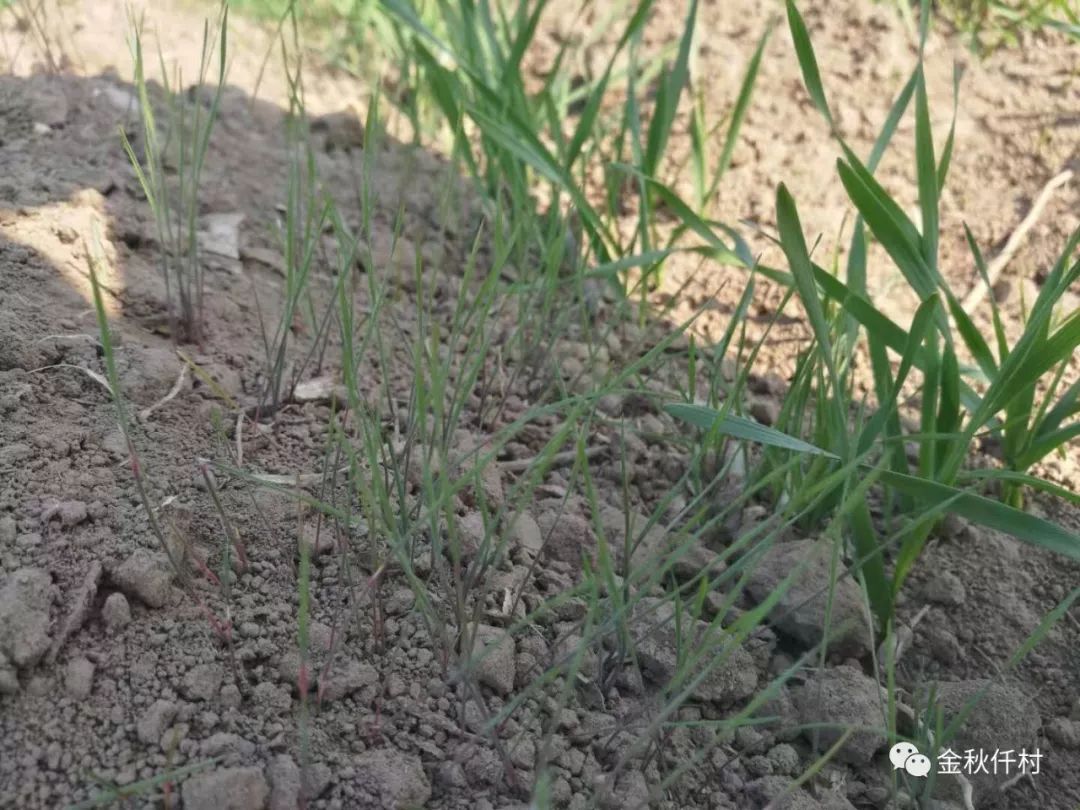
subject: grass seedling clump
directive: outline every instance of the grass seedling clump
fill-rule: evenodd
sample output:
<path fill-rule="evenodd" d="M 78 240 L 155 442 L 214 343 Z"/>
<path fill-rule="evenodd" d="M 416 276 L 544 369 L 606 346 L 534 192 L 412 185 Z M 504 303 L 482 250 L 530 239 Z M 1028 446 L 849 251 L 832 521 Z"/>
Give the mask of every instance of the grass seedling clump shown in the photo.
<path fill-rule="evenodd" d="M 163 59 L 161 63 L 165 124 L 161 128 L 146 76 L 142 25 L 134 22 L 131 44 L 134 62 L 136 90 L 141 122 L 141 144 L 133 144 L 124 128 L 119 129 L 123 145 L 153 215 L 159 247 L 159 261 L 166 288 L 167 305 L 174 340 L 200 343 L 204 337 L 204 272 L 199 253 L 199 221 L 200 179 L 218 112 L 226 73 L 228 6 L 223 4 L 218 26 L 216 85 L 207 107 L 198 95 L 191 101 L 183 87 L 183 78 L 178 68 L 171 80 Z M 209 21 L 204 26 L 197 90 L 204 86 L 214 64 L 214 48 Z"/>

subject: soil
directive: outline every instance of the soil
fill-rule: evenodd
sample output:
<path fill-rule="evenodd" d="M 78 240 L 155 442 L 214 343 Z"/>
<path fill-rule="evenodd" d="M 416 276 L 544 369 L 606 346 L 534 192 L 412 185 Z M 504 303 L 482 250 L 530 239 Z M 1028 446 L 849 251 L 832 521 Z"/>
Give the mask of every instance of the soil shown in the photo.
<path fill-rule="evenodd" d="M 116 133 L 137 131 L 124 2 L 44 4 L 40 28 L 5 13 L 0 30 L 7 70 L 0 90 L 0 807 L 61 808 L 110 793 L 134 806 L 201 808 L 525 808 L 542 763 L 550 763 L 545 789 L 554 807 L 797 808 L 901 807 L 913 786 L 893 773 L 883 735 L 859 733 L 841 743 L 839 756 L 786 796 L 786 790 L 837 738 L 801 727 L 822 721 L 881 726 L 881 699 L 857 590 L 838 585 L 833 612 L 852 621 L 823 666 L 801 671 L 756 713 L 771 721 L 718 736 L 708 722 L 734 716 L 822 637 L 823 608 L 815 579 L 702 680 L 658 745 L 640 746 L 675 666 L 675 622 L 635 615 L 638 666 L 621 666 L 601 643 L 588 650 L 578 678 L 528 685 L 581 641 L 587 604 L 577 597 L 523 631 L 507 632 L 525 609 L 574 585 L 598 523 L 619 547 L 628 517 L 640 531 L 687 466 L 686 432 L 642 396 L 603 402 L 593 463 L 600 515 L 575 494 L 566 469 L 553 469 L 506 535 L 505 551 L 491 573 L 478 641 L 487 653 L 472 671 L 462 671 L 422 615 L 400 569 L 382 567 L 364 530 L 334 533 L 285 491 L 221 475 L 211 492 L 199 459 L 228 460 L 239 443 L 245 471 L 290 479 L 323 471 L 331 408 L 325 397 L 292 402 L 237 441 L 217 416 L 256 404 L 264 379 L 260 313 L 277 311 L 282 282 L 273 235 L 285 196 L 286 77 L 267 53 L 273 34 L 236 16 L 231 22 L 229 86 L 209 153 L 199 209 L 202 225 L 238 223 L 236 253 L 206 251 L 206 332 L 200 344 L 179 347 L 201 373 L 187 373 L 171 337 L 152 218 Z M 1052 610 L 1080 585 L 1080 566 L 954 519 L 931 542 L 900 598 L 899 616 L 914 632 L 897 674 L 906 700 L 916 703 L 935 685 L 945 711 L 995 680 L 956 748 L 1040 750 L 1041 772 L 1006 786 L 1005 776 L 973 778 L 975 807 L 1080 808 L 1080 612 L 1070 606 L 1018 665 L 1010 659 Z M 961 222 L 994 254 L 1050 177 L 1077 164 L 1078 48 L 1042 34 L 980 62 L 946 35 L 931 38 L 926 71 L 938 134 L 948 129 L 954 61 L 965 66 L 949 189 L 943 200 L 941 268 L 961 293 L 975 281 Z M 374 273 L 388 286 L 386 323 L 416 335 L 414 256 L 422 255 L 439 317 L 452 318 L 482 207 L 441 156 L 410 145 L 406 124 L 395 120 L 372 162 Z M 771 224 L 775 184 L 786 182 L 824 256 L 849 211 L 833 166 L 837 150 L 803 90 L 790 39 L 782 25 L 774 31 L 731 171 L 721 186 L 717 219 Z M 883 3 L 803 1 L 839 130 L 864 155 L 915 58 L 913 37 Z M 133 438 L 158 516 L 187 549 L 219 571 L 222 543 L 214 494 L 222 498 L 248 557 L 233 577 L 228 612 L 217 588 L 183 589 L 157 547 L 108 393 L 88 277 L 87 258 L 99 248 L 122 385 L 135 418 Z M 722 335 L 745 279 L 726 269 L 673 260 L 656 301 L 671 305 L 650 327 L 621 326 L 604 353 L 609 367 L 622 368 L 700 306 L 709 305 L 694 327 L 706 342 Z M 355 226 L 363 144 L 358 120 L 369 90 L 312 59 L 305 75 L 307 105 L 316 122 L 320 176 L 337 179 L 344 213 Z M 730 108 L 753 48 L 776 10 L 771 3 L 703 2 L 700 76 L 712 110 Z M 1080 182 L 1058 191 L 994 291 L 1013 329 L 1079 217 Z M 764 421 L 780 399 L 808 330 L 793 309 L 764 343 L 750 404 Z M 201 41 L 203 10 L 163 2 L 146 9 L 149 39 L 194 77 Z M 461 454 L 485 443 L 538 399 L 510 360 L 504 410 L 494 417 L 472 396 L 453 444 Z M 500 504 L 558 423 L 533 424 L 484 474 L 483 497 Z M 299 542 L 313 545 L 310 721 L 301 721 L 297 562 Z M 751 608 L 817 543 L 794 535 L 764 557 L 732 615 Z M 910 126 L 903 125 L 878 177 L 914 209 Z M 410 391 L 411 357 L 403 344 L 400 355 L 360 363 L 366 391 L 384 381 L 404 404 Z M 887 262 L 874 253 L 871 293 L 901 323 L 914 311 Z M 1066 488 L 1080 491 L 1080 461 L 1075 446 L 1037 471 Z M 672 42 L 684 10 L 664 1 L 647 31 L 647 48 Z M 763 283 L 749 319 L 752 339 L 775 314 L 781 291 Z M 1035 496 L 1029 508 L 1080 533 L 1080 509 Z M 540 42 L 576 36 L 584 21 L 553 8 Z M 553 359 L 558 371 L 573 378 L 587 360 L 582 346 L 568 341 Z M 458 499 L 462 530 L 484 538 L 474 492 Z M 654 370 L 652 390 L 674 390 L 685 373 L 677 358 Z M 316 331 L 304 317 L 294 324 L 291 360 L 299 365 Z M 941 778 L 933 808 L 964 808 L 959 786 Z M 720 542 L 695 546 L 689 575 L 716 563 Z M 329 250 L 312 288 L 317 305 L 333 290 Z M 427 555 L 422 573 L 437 601 L 444 562 Z M 304 377 L 338 378 L 334 347 Z M 736 515 L 735 530 L 762 520 L 769 507 L 754 503 Z M 599 42 L 579 70 L 595 72 L 605 53 Z M 603 451 L 623 441 L 628 449 L 629 479 L 617 454 Z M 645 547 L 662 549 L 668 534 L 652 528 Z M 515 313 L 498 311 L 492 322 L 510 330 Z M 227 614 L 232 642 L 214 628 Z M 360 284 L 358 312 L 372 305 Z M 148 793 L 141 782 L 169 774 Z M 486 719 L 506 710 L 491 734 Z"/>

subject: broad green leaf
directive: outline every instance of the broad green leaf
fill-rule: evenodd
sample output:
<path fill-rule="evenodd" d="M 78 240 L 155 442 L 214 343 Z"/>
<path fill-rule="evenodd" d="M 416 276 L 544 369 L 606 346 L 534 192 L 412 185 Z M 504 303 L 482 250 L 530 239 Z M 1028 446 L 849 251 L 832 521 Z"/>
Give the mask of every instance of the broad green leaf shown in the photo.
<path fill-rule="evenodd" d="M 835 459 L 839 459 L 836 455 L 796 438 L 746 418 L 733 415 L 722 416 L 717 410 L 703 406 L 680 403 L 665 405 L 665 410 L 673 416 L 704 430 L 716 430 L 724 435 L 773 447 Z"/>
<path fill-rule="evenodd" d="M 1080 494 L 1051 482 L 1026 473 L 1002 469 L 976 469 L 962 471 L 959 476 L 961 480 L 996 480 L 1020 484 L 1055 496 L 1080 506 Z"/>
<path fill-rule="evenodd" d="M 881 480 L 890 486 L 907 493 L 926 506 L 949 502 L 949 511 L 979 525 L 1008 534 L 1032 545 L 1061 554 L 1071 559 L 1080 561 L 1080 537 L 1055 524 L 997 501 L 953 487 L 912 476 L 899 475 L 890 471 L 882 471 Z"/>
<path fill-rule="evenodd" d="M 875 236 L 892 258 L 922 301 L 938 288 L 931 269 L 924 260 L 920 244 L 920 237 L 914 226 L 898 207 L 880 188 L 864 169 L 840 160 L 837 165 L 840 176 L 850 198 Z"/>

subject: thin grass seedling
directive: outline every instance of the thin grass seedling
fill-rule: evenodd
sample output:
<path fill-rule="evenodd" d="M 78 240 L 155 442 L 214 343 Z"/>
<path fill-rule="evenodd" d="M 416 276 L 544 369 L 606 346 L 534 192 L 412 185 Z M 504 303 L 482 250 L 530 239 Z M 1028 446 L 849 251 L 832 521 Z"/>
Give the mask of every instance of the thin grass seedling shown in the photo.
<path fill-rule="evenodd" d="M 122 144 L 153 214 L 160 249 L 159 261 L 166 288 L 167 303 L 174 340 L 201 343 L 204 338 L 204 272 L 199 249 L 199 200 L 201 176 L 219 109 L 226 73 L 228 7 L 223 3 L 217 26 L 217 66 L 215 90 L 207 109 L 198 97 L 190 106 L 184 96 L 179 69 L 171 82 L 163 61 L 161 68 L 167 122 L 163 141 L 145 73 L 142 23 L 132 19 L 132 50 L 142 138 L 141 148 L 137 149 L 121 126 L 120 133 Z M 204 87 L 214 61 L 214 48 L 208 20 L 205 25 L 197 88 Z M 169 180 L 170 170 L 175 170 L 175 183 Z"/>

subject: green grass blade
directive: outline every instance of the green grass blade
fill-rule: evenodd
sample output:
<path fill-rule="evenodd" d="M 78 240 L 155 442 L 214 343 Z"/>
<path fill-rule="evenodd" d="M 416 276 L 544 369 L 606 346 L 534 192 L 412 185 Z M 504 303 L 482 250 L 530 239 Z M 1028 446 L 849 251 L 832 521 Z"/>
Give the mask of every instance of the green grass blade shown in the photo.
<path fill-rule="evenodd" d="M 742 80 L 736 102 L 733 108 L 725 140 L 711 185 L 706 196 L 711 197 L 730 165 L 733 153 L 738 140 L 742 125 L 749 107 L 759 71 L 763 53 L 773 29 L 771 24 L 760 39 Z"/>
<path fill-rule="evenodd" d="M 945 187 L 954 147 L 956 122 L 957 116 L 960 78 L 962 74 L 960 67 L 957 63 L 954 67 L 953 78 L 953 104 L 952 115 L 949 132 L 946 139 L 937 171 L 937 185 L 940 190 Z"/>
<path fill-rule="evenodd" d="M 1080 506 L 1080 494 L 1061 486 L 1029 474 L 1010 470 L 998 469 L 977 469 L 962 471 L 959 477 L 963 480 L 983 481 L 984 480 L 1001 481 L 1023 485 L 1056 496 L 1073 504 Z"/>
<path fill-rule="evenodd" d="M 830 129 L 835 129 L 834 121 L 828 106 L 818 64 L 806 25 L 793 0 L 786 0 L 786 9 L 789 26 L 803 78 L 804 84 L 815 106 L 830 125 Z"/>
<path fill-rule="evenodd" d="M 831 333 L 817 290 L 812 263 L 803 235 L 795 202 L 785 186 L 781 183 L 777 190 L 776 204 L 778 229 L 782 248 L 788 260 L 801 301 L 809 319 L 829 375 L 835 403 L 844 399 L 833 357 Z M 837 445 L 846 457 L 846 427 L 843 415 L 839 415 L 839 423 L 833 425 Z"/>
<path fill-rule="evenodd" d="M 859 437 L 858 448 L 859 455 L 868 451 L 873 442 L 896 413 L 898 397 L 920 349 L 929 333 L 939 301 L 935 295 L 920 304 L 913 319 L 906 346 L 896 373 L 895 379 L 886 381 L 884 391 L 878 390 L 879 403 L 877 412 L 868 420 Z M 880 341 L 870 332 L 867 339 L 872 343 L 880 345 Z"/>
<path fill-rule="evenodd" d="M 676 61 L 670 73 L 664 75 L 656 100 L 656 104 L 650 124 L 643 166 L 644 172 L 652 177 L 656 174 L 673 126 L 682 92 L 686 86 L 689 78 L 689 58 L 697 18 L 698 0 L 691 0 L 685 21 Z"/>
<path fill-rule="evenodd" d="M 834 459 L 839 459 L 836 455 L 806 442 L 746 418 L 732 415 L 722 415 L 714 409 L 703 406 L 680 403 L 665 405 L 665 410 L 672 416 L 704 430 L 715 430 L 724 435 L 773 447 Z"/>
<path fill-rule="evenodd" d="M 1000 315 L 1000 310 L 992 291 L 987 268 L 984 258 L 968 226 L 964 223 L 965 236 L 974 259 L 979 275 L 989 292 L 988 297 L 990 302 L 994 329 L 998 350 L 998 356 L 1003 363 L 1008 356 L 1010 351 L 1008 341 Z"/>
<path fill-rule="evenodd" d="M 914 92 L 918 75 L 916 70 L 898 95 L 874 144 L 866 165 L 869 172 L 874 173 L 904 114 Z"/>
<path fill-rule="evenodd" d="M 838 171 L 849 196 L 875 236 L 895 262 L 921 300 L 928 298 L 938 288 L 933 272 L 924 259 L 920 236 L 914 226 L 902 211 L 883 191 L 864 168 L 855 163 L 846 163 L 842 160 L 838 162 Z"/>
<path fill-rule="evenodd" d="M 922 235 L 921 246 L 923 259 L 933 274 L 937 265 L 939 230 L 938 208 L 939 204 L 938 172 L 934 149 L 925 79 L 921 65 L 916 71 L 915 134 L 916 161 L 920 211 L 922 219 Z"/>

